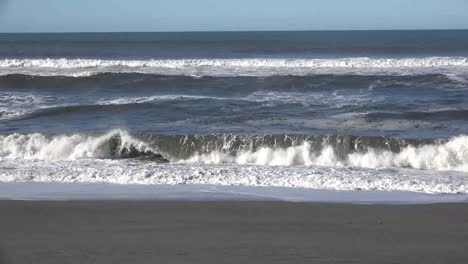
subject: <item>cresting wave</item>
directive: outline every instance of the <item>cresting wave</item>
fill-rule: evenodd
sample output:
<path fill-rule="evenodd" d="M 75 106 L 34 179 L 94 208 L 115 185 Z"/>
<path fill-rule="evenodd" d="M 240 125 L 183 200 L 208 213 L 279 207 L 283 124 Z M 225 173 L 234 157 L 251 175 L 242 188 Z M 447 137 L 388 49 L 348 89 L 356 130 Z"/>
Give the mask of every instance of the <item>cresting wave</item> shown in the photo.
<path fill-rule="evenodd" d="M 468 58 L 462 57 L 437 57 L 415 58 L 374 58 L 359 57 L 357 58 L 317 59 L 181 59 L 175 60 L 171 59 L 163 60 L 112 60 L 90 59 L 8 59 L 0 60 L 0 67 L 26 67 L 49 68 L 79 68 L 102 67 L 113 67 L 117 66 L 124 67 L 161 67 L 168 68 L 187 67 L 206 66 L 227 67 L 231 66 L 236 67 L 291 67 L 295 68 L 310 67 L 345 67 L 378 68 L 401 67 L 429 67 L 452 66 L 468 66 Z"/>
<path fill-rule="evenodd" d="M 304 75 L 317 73 L 321 74 L 332 73 L 345 73 L 364 74 L 386 72 L 402 73 L 412 71 L 451 68 L 463 68 L 468 67 L 468 57 L 437 57 L 415 58 L 358 58 L 316 59 L 262 59 L 258 58 L 248 59 L 175 59 L 159 60 L 113 60 L 91 59 L 4 59 L 0 60 L 1 75 L 20 73 L 18 74 L 85 76 L 106 72 L 131 72 L 167 75 L 210 76 L 258 76 L 281 75 Z"/>
<path fill-rule="evenodd" d="M 160 135 L 131 135 L 124 131 L 117 130 L 105 134 L 83 135 L 67 135 L 49 136 L 41 134 L 16 134 L 0 136 L 0 160 L 46 160 L 50 161 L 92 159 L 141 159 L 146 161 L 199 164 L 239 164 L 285 166 L 299 165 L 337 167 L 392 168 L 410 168 L 422 170 L 468 172 L 468 136 L 460 136 L 447 140 L 415 140 L 389 139 L 381 137 L 333 136 L 289 136 L 285 135 L 259 136 L 235 135 L 182 136 Z"/>
<path fill-rule="evenodd" d="M 80 134 L 71 135 L 49 136 L 37 133 L 28 135 L 16 134 L 5 136 L 0 136 L 0 160 L 7 159 L 51 160 L 67 160 L 90 159 L 112 159 L 135 158 L 150 158 L 157 161 L 165 161 L 161 155 L 155 154 L 153 150 L 145 143 L 134 138 L 125 132 L 119 131 L 115 131 L 101 135 L 78 135 Z"/>

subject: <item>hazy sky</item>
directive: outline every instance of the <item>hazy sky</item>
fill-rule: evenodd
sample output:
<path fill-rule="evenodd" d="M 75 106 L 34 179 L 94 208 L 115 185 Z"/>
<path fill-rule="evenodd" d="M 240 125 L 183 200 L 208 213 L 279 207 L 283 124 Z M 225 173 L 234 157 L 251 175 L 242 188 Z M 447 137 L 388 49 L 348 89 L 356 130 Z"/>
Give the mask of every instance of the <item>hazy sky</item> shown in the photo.
<path fill-rule="evenodd" d="M 468 28 L 468 0 L 167 0 L 163 1 L 159 0 L 0 0 L 0 32 L 39 32 L 100 31 L 204 31 L 237 30 L 293 30 L 404 29 L 425 29 Z"/>

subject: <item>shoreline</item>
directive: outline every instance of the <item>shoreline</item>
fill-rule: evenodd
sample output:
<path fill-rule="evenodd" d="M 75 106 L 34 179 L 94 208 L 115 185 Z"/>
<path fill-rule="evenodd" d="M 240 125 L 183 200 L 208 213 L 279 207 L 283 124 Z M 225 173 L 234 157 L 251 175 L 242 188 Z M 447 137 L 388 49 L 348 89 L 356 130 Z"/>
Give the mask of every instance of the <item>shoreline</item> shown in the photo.
<path fill-rule="evenodd" d="M 31 182 L 0 182 L 0 200 L 27 201 L 87 201 L 92 200 L 101 201 L 105 200 L 122 201 L 249 201 L 267 201 L 317 203 L 371 204 L 427 204 L 450 203 L 468 203 L 468 194 L 435 194 L 415 192 L 373 190 L 334 190 L 292 187 L 256 186 L 224 185 L 194 184 L 126 184 L 101 183 Z"/>
<path fill-rule="evenodd" d="M 412 205 L 378 205 L 323 203 L 298 203 L 267 201 L 95 201 L 10 201 L 0 200 L 0 209 L 3 213 L 0 219 L 0 263 L 12 264 L 17 263 L 185 263 L 302 263 L 465 263 L 468 258 L 468 203 Z"/>

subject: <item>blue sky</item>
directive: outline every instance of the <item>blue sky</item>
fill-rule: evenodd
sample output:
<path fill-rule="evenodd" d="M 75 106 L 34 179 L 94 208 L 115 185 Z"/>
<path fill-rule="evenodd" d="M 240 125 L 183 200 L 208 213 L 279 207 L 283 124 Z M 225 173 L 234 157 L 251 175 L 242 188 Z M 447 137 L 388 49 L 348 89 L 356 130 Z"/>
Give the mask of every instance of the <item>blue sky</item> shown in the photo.
<path fill-rule="evenodd" d="M 283 0 L 150 0 L 0 0 L 0 32 L 69 32 L 108 31 L 202 31 L 247 30 L 358 30 L 381 29 L 437 29 L 468 28 L 468 0 Z"/>

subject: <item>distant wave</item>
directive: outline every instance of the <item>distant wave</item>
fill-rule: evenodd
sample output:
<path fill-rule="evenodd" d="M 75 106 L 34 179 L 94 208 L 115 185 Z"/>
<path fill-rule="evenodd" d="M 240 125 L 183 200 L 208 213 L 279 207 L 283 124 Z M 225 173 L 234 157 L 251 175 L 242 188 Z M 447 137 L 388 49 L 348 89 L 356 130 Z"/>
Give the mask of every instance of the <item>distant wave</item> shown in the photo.
<path fill-rule="evenodd" d="M 99 87 L 100 83 L 112 84 L 113 87 L 123 87 L 128 88 L 128 85 L 137 85 L 143 87 L 158 85 L 169 83 L 176 84 L 189 82 L 194 83 L 206 83 L 212 81 L 230 81 L 229 78 L 236 78 L 238 82 L 261 81 L 261 84 L 268 83 L 270 87 L 274 84 L 277 86 L 286 85 L 302 86 L 312 83 L 317 86 L 326 84 L 331 85 L 355 84 L 347 87 L 351 88 L 359 84 L 367 86 L 370 88 L 383 87 L 391 85 L 404 86 L 421 83 L 433 83 L 450 82 L 455 84 L 468 83 L 468 81 L 465 77 L 452 74 L 436 73 L 431 73 L 413 74 L 409 73 L 400 75 L 366 74 L 359 75 L 330 73 L 324 74 L 317 73 L 303 76 L 291 75 L 255 76 L 197 76 L 175 75 L 166 75 L 147 73 L 136 73 L 130 72 L 126 73 L 114 72 L 96 72 L 95 74 L 79 76 L 53 75 L 37 75 L 30 73 L 14 73 L 1 75 L 1 67 L 0 70 L 0 87 L 15 88 L 28 88 L 33 87 L 50 88 L 68 86 L 85 86 L 93 83 L 94 88 Z"/>
<path fill-rule="evenodd" d="M 468 120 L 468 110 L 461 105 L 452 107 L 426 108 L 422 106 L 418 108 L 403 108 L 391 105 L 380 108 L 370 107 L 368 111 L 364 106 L 376 99 L 370 98 L 365 94 L 344 96 L 339 94 L 319 91 L 315 93 L 299 92 L 289 92 L 281 90 L 261 90 L 250 93 L 247 91 L 243 94 L 214 94 L 198 95 L 186 93 L 182 89 L 180 94 L 156 94 L 148 96 L 119 96 L 111 95 L 107 97 L 89 99 L 85 101 L 65 101 L 59 97 L 29 94 L 25 92 L 0 92 L 0 121 L 21 120 L 81 113 L 113 113 L 143 110 L 184 112 L 184 105 L 193 104 L 202 106 L 208 103 L 219 105 L 228 104 L 271 109 L 277 107 L 281 111 L 281 106 L 296 107 L 307 109 L 319 109 L 326 104 L 328 109 L 341 109 L 349 107 L 362 106 L 362 110 L 331 116 L 341 120 L 352 120 L 366 123 L 381 122 L 391 120 L 417 120 L 433 122 L 446 121 Z M 37 77 L 50 79 L 54 77 Z M 244 117 L 248 118 L 250 114 L 245 114 Z M 435 87 L 441 88 L 436 82 Z M 217 122 L 223 121 L 220 117 Z M 408 89 L 405 85 L 402 89 Z"/>
<path fill-rule="evenodd" d="M 274 135 L 268 136 L 225 135 L 189 136 L 153 135 L 132 135 L 125 131 L 118 130 L 103 134 L 80 134 L 51 136 L 40 134 L 14 134 L 0 136 L 0 160 L 7 159 L 71 160 L 84 159 L 145 158 L 161 162 L 222 164 L 226 163 L 285 166 L 300 165 L 313 165 L 337 167 L 350 166 L 369 168 L 408 168 L 437 171 L 455 171 L 468 172 L 468 136 L 455 137 L 449 140 L 409 140 L 378 137 Z"/>
<path fill-rule="evenodd" d="M 233 98 L 209 96 L 183 95 L 158 95 L 143 97 L 136 97 L 109 99 L 104 99 L 88 104 L 79 104 L 75 103 L 44 105 L 44 98 L 24 95 L 21 99 L 22 94 L 17 96 L 12 95 L 7 98 L 10 102 L 10 106 L 3 106 L 1 101 L 4 96 L 0 95 L 0 121 L 5 120 L 20 120 L 51 116 L 64 114 L 81 112 L 112 111 L 122 111 L 135 109 L 152 108 L 158 107 L 162 108 L 166 108 L 170 107 L 171 103 L 183 101 L 200 100 L 227 100 L 248 101 L 255 102 L 255 99 L 243 98 Z"/>
<path fill-rule="evenodd" d="M 436 57 L 414 58 L 363 58 L 311 59 L 209 59 L 127 60 L 75 59 L 0 59 L 0 75 L 19 73 L 21 74 L 42 75 L 88 76 L 105 72 L 116 72 L 127 73 L 132 72 L 168 75 L 205 76 L 256 76 L 289 75 L 326 74 L 328 73 L 341 74 L 372 74 L 387 73 L 402 74 L 414 71 L 426 73 L 446 71 L 448 67 L 452 70 L 456 68 L 468 69 L 468 57 Z"/>
<path fill-rule="evenodd" d="M 468 109 L 441 109 L 443 110 L 429 111 L 402 111 L 397 113 L 395 112 L 377 112 L 366 114 L 366 118 L 373 121 L 377 120 L 390 119 L 399 119 L 422 120 L 447 120 L 449 119 L 454 120 L 458 119 L 459 120 L 468 120 Z"/>
<path fill-rule="evenodd" d="M 320 68 L 345 68 L 349 67 L 354 68 L 364 68 L 417 67 L 463 66 L 468 66 L 468 58 L 462 57 L 437 57 L 415 58 L 400 58 L 396 59 L 390 58 L 380 58 L 375 59 L 362 57 L 360 58 L 317 59 L 185 59 L 173 60 L 169 59 L 165 60 L 112 60 L 90 59 L 6 59 L 0 60 L 0 67 L 61 68 L 117 67 L 132 67 L 167 68 L 190 67 L 204 66 L 223 67 L 267 67 Z"/>

